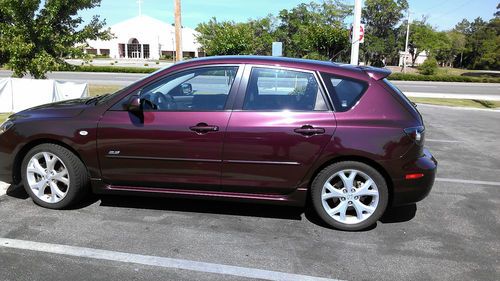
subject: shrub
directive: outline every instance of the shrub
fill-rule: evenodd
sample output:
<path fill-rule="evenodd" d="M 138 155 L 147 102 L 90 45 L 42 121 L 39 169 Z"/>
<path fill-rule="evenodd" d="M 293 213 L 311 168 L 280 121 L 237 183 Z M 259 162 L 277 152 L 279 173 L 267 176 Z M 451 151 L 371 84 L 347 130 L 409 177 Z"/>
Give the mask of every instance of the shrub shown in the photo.
<path fill-rule="evenodd" d="M 144 66 L 147 67 L 150 65 L 147 63 L 145 63 Z"/>
<path fill-rule="evenodd" d="M 427 75 L 413 74 L 397 73 L 393 73 L 387 78 L 390 80 L 416 81 L 432 81 L 455 82 L 473 82 L 494 83 L 500 83 L 500 78 L 472 77 L 453 75 Z"/>
<path fill-rule="evenodd" d="M 91 72 L 105 72 L 126 73 L 151 73 L 157 70 L 157 68 L 152 68 L 132 67 L 110 66 L 79 66 L 71 69 L 72 71 Z"/>
<path fill-rule="evenodd" d="M 419 73 L 425 75 L 435 75 L 437 71 L 438 67 L 438 64 L 436 59 L 432 58 L 429 58 L 425 60 L 419 68 Z"/>

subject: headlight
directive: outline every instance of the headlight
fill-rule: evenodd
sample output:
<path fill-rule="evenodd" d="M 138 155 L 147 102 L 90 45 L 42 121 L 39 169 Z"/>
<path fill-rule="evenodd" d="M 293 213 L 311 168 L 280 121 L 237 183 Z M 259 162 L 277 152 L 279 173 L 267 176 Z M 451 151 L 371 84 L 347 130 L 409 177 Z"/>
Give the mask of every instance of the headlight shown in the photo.
<path fill-rule="evenodd" d="M 14 124 L 11 120 L 6 120 L 5 122 L 0 125 L 0 134 L 2 134 L 9 130 Z"/>

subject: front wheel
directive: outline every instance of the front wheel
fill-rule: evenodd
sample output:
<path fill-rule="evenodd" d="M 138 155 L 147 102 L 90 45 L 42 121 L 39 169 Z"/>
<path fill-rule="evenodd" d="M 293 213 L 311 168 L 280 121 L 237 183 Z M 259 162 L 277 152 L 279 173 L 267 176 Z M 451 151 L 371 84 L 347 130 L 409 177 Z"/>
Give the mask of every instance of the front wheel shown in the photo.
<path fill-rule="evenodd" d="M 85 166 L 77 156 L 67 149 L 61 146 L 54 144 L 41 144 L 30 150 L 25 157 L 22 164 L 22 178 L 25 189 L 35 203 L 46 208 L 57 209 L 63 209 L 81 200 L 86 194 L 88 190 L 89 180 Z"/>
<path fill-rule="evenodd" d="M 351 161 L 335 163 L 322 170 L 313 181 L 311 192 L 311 197 L 313 205 L 320 218 L 329 225 L 335 228 L 343 230 L 362 230 L 376 223 L 378 219 L 383 215 L 388 203 L 388 190 L 387 185 L 382 175 L 374 168 L 364 163 Z"/>

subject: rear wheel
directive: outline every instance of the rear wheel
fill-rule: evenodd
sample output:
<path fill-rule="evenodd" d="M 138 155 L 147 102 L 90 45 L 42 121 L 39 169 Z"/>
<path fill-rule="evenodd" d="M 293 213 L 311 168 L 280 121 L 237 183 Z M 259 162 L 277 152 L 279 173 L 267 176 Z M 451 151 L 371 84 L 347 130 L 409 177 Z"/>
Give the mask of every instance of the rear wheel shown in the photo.
<path fill-rule="evenodd" d="M 65 208 L 81 200 L 87 194 L 89 182 L 86 169 L 81 160 L 69 150 L 61 146 L 53 144 L 41 144 L 30 150 L 25 157 L 22 164 L 22 175 L 24 187 L 34 202 L 43 207 L 54 209 L 60 209 Z"/>
<path fill-rule="evenodd" d="M 329 225 L 338 229 L 345 230 L 362 230 L 376 223 L 385 211 L 388 201 L 388 190 L 387 185 L 382 175 L 374 168 L 364 163 L 351 161 L 334 163 L 322 170 L 317 176 L 313 182 L 311 192 L 311 196 L 314 207 L 320 218 Z"/>

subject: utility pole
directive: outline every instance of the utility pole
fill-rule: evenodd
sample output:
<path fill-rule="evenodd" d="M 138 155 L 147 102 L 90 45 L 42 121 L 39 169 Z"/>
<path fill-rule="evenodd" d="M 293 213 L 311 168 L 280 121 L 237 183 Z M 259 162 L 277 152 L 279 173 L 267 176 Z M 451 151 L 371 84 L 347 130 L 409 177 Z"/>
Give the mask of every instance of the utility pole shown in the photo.
<path fill-rule="evenodd" d="M 408 8 L 407 24 L 406 39 L 405 44 L 405 48 L 403 62 L 403 73 L 406 73 L 407 61 L 408 47 L 409 36 L 410 20 L 410 11 Z"/>
<path fill-rule="evenodd" d="M 355 0 L 354 11 L 354 18 L 352 35 L 351 44 L 351 59 L 350 63 L 353 65 L 358 65 L 359 59 L 359 44 L 360 32 L 361 10 L 361 4 L 362 6 L 361 0 Z"/>
<path fill-rule="evenodd" d="M 175 39 L 176 61 L 182 61 L 183 56 L 182 47 L 182 34 L 181 13 L 181 0 L 174 0 L 174 5 L 175 25 Z"/>

